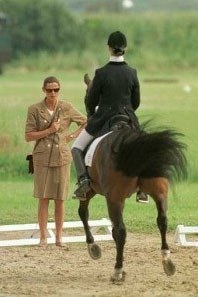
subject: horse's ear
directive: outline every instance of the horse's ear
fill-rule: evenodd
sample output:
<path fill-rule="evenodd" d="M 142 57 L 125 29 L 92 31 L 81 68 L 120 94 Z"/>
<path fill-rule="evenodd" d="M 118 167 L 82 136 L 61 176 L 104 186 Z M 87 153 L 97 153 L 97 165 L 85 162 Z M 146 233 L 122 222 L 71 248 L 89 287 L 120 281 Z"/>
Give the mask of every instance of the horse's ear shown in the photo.
<path fill-rule="evenodd" d="M 91 83 L 91 80 L 88 74 L 86 73 L 84 76 L 84 81 L 87 86 Z"/>

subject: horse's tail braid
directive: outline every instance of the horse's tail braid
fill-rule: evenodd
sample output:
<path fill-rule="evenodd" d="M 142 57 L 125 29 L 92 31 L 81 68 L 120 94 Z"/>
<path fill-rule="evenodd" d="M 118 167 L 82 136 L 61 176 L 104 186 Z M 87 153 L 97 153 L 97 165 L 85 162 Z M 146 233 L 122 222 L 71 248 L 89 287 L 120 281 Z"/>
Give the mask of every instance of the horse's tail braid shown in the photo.
<path fill-rule="evenodd" d="M 137 176 L 145 178 L 160 177 L 167 177 L 169 180 L 176 179 L 180 180 L 187 177 L 187 163 L 185 155 L 186 145 L 178 139 L 184 135 L 172 129 L 165 129 L 161 131 L 145 132 L 144 129 L 134 135 L 130 129 L 125 128 L 118 136 L 119 144 L 115 151 L 113 144 L 112 148 L 112 152 L 115 159 L 116 169 L 123 172 L 124 175 L 130 177 Z"/>

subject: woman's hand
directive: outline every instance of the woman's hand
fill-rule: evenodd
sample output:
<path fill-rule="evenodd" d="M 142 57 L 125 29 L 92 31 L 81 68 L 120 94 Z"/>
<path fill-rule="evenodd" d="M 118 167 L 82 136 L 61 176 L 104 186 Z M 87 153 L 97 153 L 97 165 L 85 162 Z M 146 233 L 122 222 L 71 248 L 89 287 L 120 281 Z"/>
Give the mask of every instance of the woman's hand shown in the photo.
<path fill-rule="evenodd" d="M 71 135 L 67 135 L 66 138 L 66 142 L 68 143 L 75 139 L 76 137 L 78 137 L 73 134 L 69 134 Z"/>
<path fill-rule="evenodd" d="M 48 129 L 51 135 L 51 133 L 56 133 L 60 128 L 60 120 L 57 121 L 52 123 L 50 127 L 49 129 L 48 127 Z"/>

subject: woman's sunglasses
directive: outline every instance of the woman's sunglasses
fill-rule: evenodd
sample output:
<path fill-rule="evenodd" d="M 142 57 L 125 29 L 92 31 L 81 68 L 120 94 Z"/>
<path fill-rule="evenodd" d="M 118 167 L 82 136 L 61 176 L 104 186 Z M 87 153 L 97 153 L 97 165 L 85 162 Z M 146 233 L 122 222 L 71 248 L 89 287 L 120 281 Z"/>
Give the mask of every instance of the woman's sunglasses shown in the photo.
<path fill-rule="evenodd" d="M 57 88 L 53 89 L 45 89 L 47 93 L 50 93 L 55 92 L 55 93 L 59 92 L 60 88 Z"/>

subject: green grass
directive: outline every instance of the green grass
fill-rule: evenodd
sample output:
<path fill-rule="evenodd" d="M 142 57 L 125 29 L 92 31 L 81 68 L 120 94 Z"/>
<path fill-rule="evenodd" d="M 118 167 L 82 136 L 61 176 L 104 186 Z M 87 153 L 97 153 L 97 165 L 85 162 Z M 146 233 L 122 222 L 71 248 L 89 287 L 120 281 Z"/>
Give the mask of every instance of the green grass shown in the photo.
<path fill-rule="evenodd" d="M 37 199 L 32 197 L 33 185 L 31 181 L 24 180 L 20 180 L 6 181 L 0 182 L 0 189 L 1 187 L 0 198 L 1 205 L 0 212 L 0 225 L 5 224 L 30 223 L 37 223 Z M 169 207 L 168 211 L 169 225 L 169 230 L 174 230 L 178 224 L 191 225 L 197 225 L 197 217 L 198 213 L 197 206 L 197 200 L 198 184 L 185 182 L 175 186 L 174 191 L 171 190 L 169 194 Z M 135 194 L 131 198 L 126 200 L 124 212 L 124 220 L 128 230 L 138 232 L 156 232 L 156 208 L 154 202 L 150 199 L 150 204 L 140 204 L 135 202 Z M 90 202 L 90 219 L 100 219 L 104 217 L 108 217 L 105 199 L 102 196 L 98 195 Z M 72 200 L 71 197 L 72 190 L 74 187 L 74 182 L 72 182 L 70 188 L 70 194 L 65 204 L 65 220 L 70 221 L 79 220 L 77 211 L 78 207 L 78 201 Z M 54 209 L 53 201 L 50 201 L 49 218 L 54 218 Z"/>
<path fill-rule="evenodd" d="M 84 112 L 83 98 L 84 98 L 85 87 L 83 83 L 83 75 L 87 68 L 83 72 L 77 71 L 60 72 L 55 70 L 50 73 L 40 72 L 31 72 L 10 70 L 0 77 L 0 96 L 1 100 L 0 119 L 1 132 L 0 137 L 0 190 L 0 224 L 29 223 L 37 223 L 37 200 L 32 197 L 33 186 L 32 177 L 27 174 L 27 163 L 24 156 L 31 151 L 32 145 L 25 143 L 24 138 L 24 129 L 27 107 L 43 98 L 41 90 L 42 82 L 45 77 L 52 74 L 57 76 L 61 82 L 61 98 L 70 101 L 80 110 Z M 137 114 L 142 121 L 154 116 L 156 126 L 161 125 L 174 127 L 179 131 L 185 134 L 183 141 L 188 145 L 187 155 L 189 164 L 189 177 L 187 181 L 176 185 L 174 191 L 170 191 L 169 196 L 169 209 L 168 213 L 169 221 L 169 230 L 174 230 L 178 224 L 193 225 L 197 225 L 198 210 L 197 206 L 198 178 L 198 161 L 197 152 L 198 142 L 197 138 L 198 124 L 198 104 L 197 100 L 198 94 L 197 77 L 197 73 L 192 71 L 186 72 L 176 71 L 171 73 L 164 71 L 156 72 L 151 74 L 139 70 L 139 75 L 141 86 L 141 90 L 142 102 Z M 124 214 L 125 222 L 128 229 L 132 231 L 143 232 L 156 232 L 156 209 L 152 200 L 148 205 L 140 205 L 135 202 L 135 194 L 131 199 L 127 199 Z M 65 220 L 79 220 L 77 212 L 78 202 L 71 199 L 71 194 L 74 187 L 75 179 L 74 170 L 72 166 L 71 182 L 69 199 L 66 202 Z M 108 216 L 104 197 L 97 196 L 91 203 L 90 208 L 90 219 L 97 219 Z M 171 78 L 169 77 L 178 79 L 176 83 L 147 83 L 144 79 L 153 78 Z M 53 203 L 51 203 L 49 217 L 53 217 Z M 188 92 L 185 91 L 185 86 L 190 86 L 192 91 Z"/>

